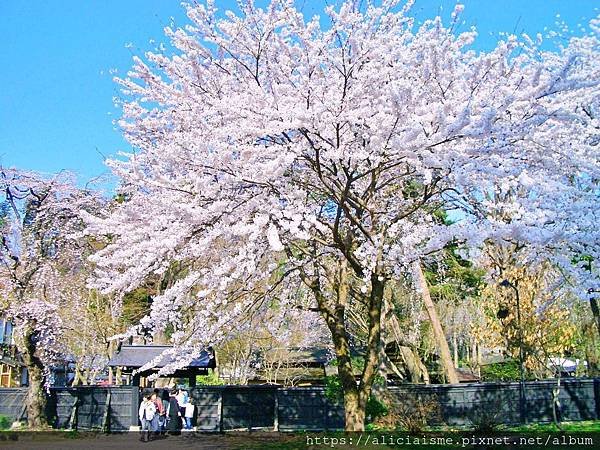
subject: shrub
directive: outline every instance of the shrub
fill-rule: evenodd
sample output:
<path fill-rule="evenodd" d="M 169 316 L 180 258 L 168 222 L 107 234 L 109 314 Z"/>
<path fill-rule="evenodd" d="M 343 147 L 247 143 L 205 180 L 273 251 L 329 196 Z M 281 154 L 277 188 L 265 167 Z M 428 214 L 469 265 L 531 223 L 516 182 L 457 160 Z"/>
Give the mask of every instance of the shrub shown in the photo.
<path fill-rule="evenodd" d="M 492 395 L 484 396 L 479 403 L 478 407 L 474 408 L 468 416 L 468 420 L 471 422 L 473 431 L 477 433 L 485 434 L 489 434 L 497 430 L 503 423 L 503 416 L 507 410 L 508 402 Z"/>
<path fill-rule="evenodd" d="M 8 417 L 4 415 L 0 415 L 0 430 L 5 430 L 10 428 L 12 423 L 12 422 L 9 417 Z"/>
<path fill-rule="evenodd" d="M 515 381 L 520 379 L 520 373 L 519 362 L 515 360 L 511 360 L 503 362 L 481 366 L 481 378 L 485 381 Z"/>
<path fill-rule="evenodd" d="M 374 423 L 382 417 L 386 416 L 388 413 L 388 407 L 381 401 L 374 396 L 372 394 L 367 403 L 366 408 L 366 423 Z"/>
<path fill-rule="evenodd" d="M 413 434 L 422 432 L 434 420 L 441 421 L 440 403 L 435 395 L 416 398 L 412 396 L 400 399 L 388 392 L 384 394 L 383 400 L 387 407 L 387 412 L 384 416 L 380 416 L 375 423 L 379 428 L 386 429 L 400 429 Z"/>
<path fill-rule="evenodd" d="M 342 400 L 342 390 L 341 383 L 338 376 L 325 376 L 325 395 L 330 401 L 335 402 Z"/>
<path fill-rule="evenodd" d="M 207 375 L 196 375 L 196 381 L 197 385 L 201 385 L 216 386 L 225 384 L 223 380 L 218 377 L 214 370 L 210 370 Z"/>
<path fill-rule="evenodd" d="M 365 421 L 367 424 L 372 423 L 389 412 L 387 406 L 373 395 L 371 395 L 367 403 L 365 413 Z M 343 402 L 342 387 L 338 376 L 327 376 L 325 379 L 325 394 L 326 398 L 333 402 Z M 381 382 L 380 377 L 375 379 L 375 384 Z"/>

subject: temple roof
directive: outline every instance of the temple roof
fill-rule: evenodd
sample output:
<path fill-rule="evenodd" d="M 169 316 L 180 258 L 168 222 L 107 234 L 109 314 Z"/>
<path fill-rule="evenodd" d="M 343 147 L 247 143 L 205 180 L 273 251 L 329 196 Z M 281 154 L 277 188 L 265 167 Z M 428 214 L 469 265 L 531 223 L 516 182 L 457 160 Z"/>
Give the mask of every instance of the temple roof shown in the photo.
<path fill-rule="evenodd" d="M 164 352 L 172 348 L 171 346 L 155 345 L 123 345 L 118 353 L 113 356 L 107 364 L 111 367 L 124 367 L 137 368 L 141 367 L 155 358 L 160 356 Z M 192 360 L 186 367 L 193 368 L 214 368 L 216 365 L 214 356 L 212 350 L 202 352 L 199 357 Z M 154 367 L 161 368 L 175 361 L 174 357 L 170 355 L 164 355 Z"/>

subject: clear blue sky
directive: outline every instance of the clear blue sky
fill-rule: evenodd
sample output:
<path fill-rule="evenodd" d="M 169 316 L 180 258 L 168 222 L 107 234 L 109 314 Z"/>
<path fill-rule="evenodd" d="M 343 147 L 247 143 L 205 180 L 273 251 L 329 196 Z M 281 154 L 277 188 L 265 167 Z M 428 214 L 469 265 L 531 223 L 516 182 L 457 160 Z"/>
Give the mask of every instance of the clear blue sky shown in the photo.
<path fill-rule="evenodd" d="M 186 18 L 179 0 L 0 0 L 0 64 L 0 164 L 50 173 L 66 168 L 78 173 L 82 182 L 106 172 L 102 155 L 110 156 L 129 147 L 111 122 L 120 114 L 113 106 L 112 98 L 117 92 L 109 70 L 114 69 L 122 76 L 130 68 L 132 53 L 141 54 L 165 40 L 162 30 L 173 19 L 177 25 L 186 24 Z M 594 0 L 465 0 L 464 28 L 475 24 L 480 34 L 479 48 L 490 48 L 499 31 L 536 33 L 543 32 L 545 27 L 554 28 L 557 14 L 578 34 L 578 24 L 584 25 L 597 14 L 600 3 Z M 413 11 L 419 19 L 435 16 L 440 10 L 446 18 L 455 5 L 455 0 L 417 0 Z M 308 17 L 323 9 L 324 0 L 297 0 L 297 4 L 303 7 Z M 216 0 L 217 7 L 235 10 L 235 2 L 231 0 Z"/>

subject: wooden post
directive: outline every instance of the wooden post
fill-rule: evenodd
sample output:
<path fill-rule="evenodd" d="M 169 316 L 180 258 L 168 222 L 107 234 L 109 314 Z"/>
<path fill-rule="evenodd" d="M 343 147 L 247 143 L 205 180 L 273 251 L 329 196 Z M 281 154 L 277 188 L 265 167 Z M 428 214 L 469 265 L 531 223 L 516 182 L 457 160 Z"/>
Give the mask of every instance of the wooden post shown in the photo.
<path fill-rule="evenodd" d="M 75 399 L 73 403 L 71 408 L 71 412 L 69 420 L 68 429 L 73 430 L 77 428 L 77 417 L 79 400 L 78 395 L 79 395 L 77 389 L 75 392 Z"/>
<path fill-rule="evenodd" d="M 222 433 L 223 431 L 223 393 L 224 389 L 220 387 L 219 391 L 220 395 L 219 396 L 218 406 L 219 426 L 219 432 Z"/>
<path fill-rule="evenodd" d="M 330 419 L 330 411 L 329 404 L 330 400 L 326 397 L 325 393 L 324 389 L 321 394 L 323 394 L 318 396 L 322 399 L 323 399 L 324 408 L 325 424 L 325 431 L 328 431 L 329 427 Z"/>
<path fill-rule="evenodd" d="M 105 408 L 103 420 L 102 425 L 102 431 L 106 433 L 108 433 L 109 429 L 110 407 L 111 397 L 111 390 L 109 387 L 107 390 L 107 394 L 105 404 Z"/>
<path fill-rule="evenodd" d="M 19 415 L 17 421 L 21 421 L 21 420 L 24 416 L 26 412 L 27 408 L 27 405 L 25 401 L 23 405 L 23 406 Z"/>
<path fill-rule="evenodd" d="M 131 405 L 132 409 L 131 412 L 131 422 L 130 429 L 135 428 L 133 429 L 138 429 L 138 421 L 139 397 L 139 388 L 136 386 L 130 386 L 131 392 Z"/>
<path fill-rule="evenodd" d="M 279 388 L 277 387 L 275 388 L 274 407 L 274 431 L 278 432 L 279 430 L 278 409 L 278 398 Z"/>
<path fill-rule="evenodd" d="M 121 367 L 117 367 L 116 369 L 115 378 L 115 383 L 117 386 L 121 386 L 122 384 L 122 369 Z"/>
<path fill-rule="evenodd" d="M 188 370 L 190 371 L 190 375 L 188 377 L 188 384 L 190 388 L 192 388 L 196 386 L 196 370 L 191 368 Z"/>

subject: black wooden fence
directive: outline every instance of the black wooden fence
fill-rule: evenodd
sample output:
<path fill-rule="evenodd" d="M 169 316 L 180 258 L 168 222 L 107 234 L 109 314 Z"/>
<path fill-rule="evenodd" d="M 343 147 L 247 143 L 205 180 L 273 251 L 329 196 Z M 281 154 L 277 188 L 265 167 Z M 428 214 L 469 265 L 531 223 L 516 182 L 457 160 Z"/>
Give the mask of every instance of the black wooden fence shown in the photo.
<path fill-rule="evenodd" d="M 215 386 L 190 388 L 190 396 L 197 412 L 195 423 L 199 431 L 215 432 L 239 429 L 268 429 L 284 431 L 303 430 L 330 430 L 343 428 L 344 420 L 343 404 L 327 399 L 322 387 L 286 388 L 275 386 Z M 407 413 L 414 415 L 423 414 L 430 424 L 462 425 L 471 426 L 484 422 L 511 424 L 519 422 L 519 383 L 475 383 L 456 385 L 401 385 L 388 388 L 389 399 Z M 83 430 L 99 429 L 122 431 L 138 426 L 137 413 L 140 397 L 137 387 L 80 387 L 76 388 L 51 388 L 47 413 L 56 428 L 76 427 Z M 561 381 L 558 414 L 562 421 L 600 420 L 600 378 L 592 379 L 566 379 Z M 552 391 L 556 386 L 556 381 L 526 382 L 525 390 L 527 421 L 532 422 L 548 422 L 552 420 L 553 396 Z M 8 416 L 13 420 L 24 419 L 25 389 L 0 389 L 0 415 Z"/>
<path fill-rule="evenodd" d="M 247 429 L 269 429 L 283 431 L 337 429 L 344 428 L 344 410 L 339 402 L 329 400 L 324 393 L 324 389 L 319 387 L 303 388 L 286 388 L 264 385 L 262 386 L 236 386 L 198 387 L 191 389 L 190 395 L 198 413 L 196 419 L 197 429 L 201 431 L 221 431 Z"/>
<path fill-rule="evenodd" d="M 129 430 L 131 426 L 137 426 L 137 411 L 139 400 L 138 388 L 130 386 L 116 387 L 81 386 L 76 388 L 50 388 L 46 412 L 52 426 L 56 428 L 75 428 L 83 430 L 103 429 L 116 431 Z M 24 407 L 27 388 L 0 388 L 0 414 L 8 417 L 12 420 L 25 420 L 27 415 Z"/>
<path fill-rule="evenodd" d="M 461 425 L 470 426 L 487 422 L 502 424 L 516 424 L 521 422 L 520 413 L 520 383 L 471 383 L 456 385 L 402 385 L 389 388 L 390 392 L 397 402 L 408 402 L 417 409 L 428 410 L 429 422 L 433 424 Z M 556 408 L 559 419 L 565 421 L 600 420 L 600 378 L 594 379 L 569 379 L 561 380 L 558 401 Z M 555 380 L 525 382 L 525 420 L 531 423 L 545 423 L 553 421 L 553 390 L 558 386 Z"/>

